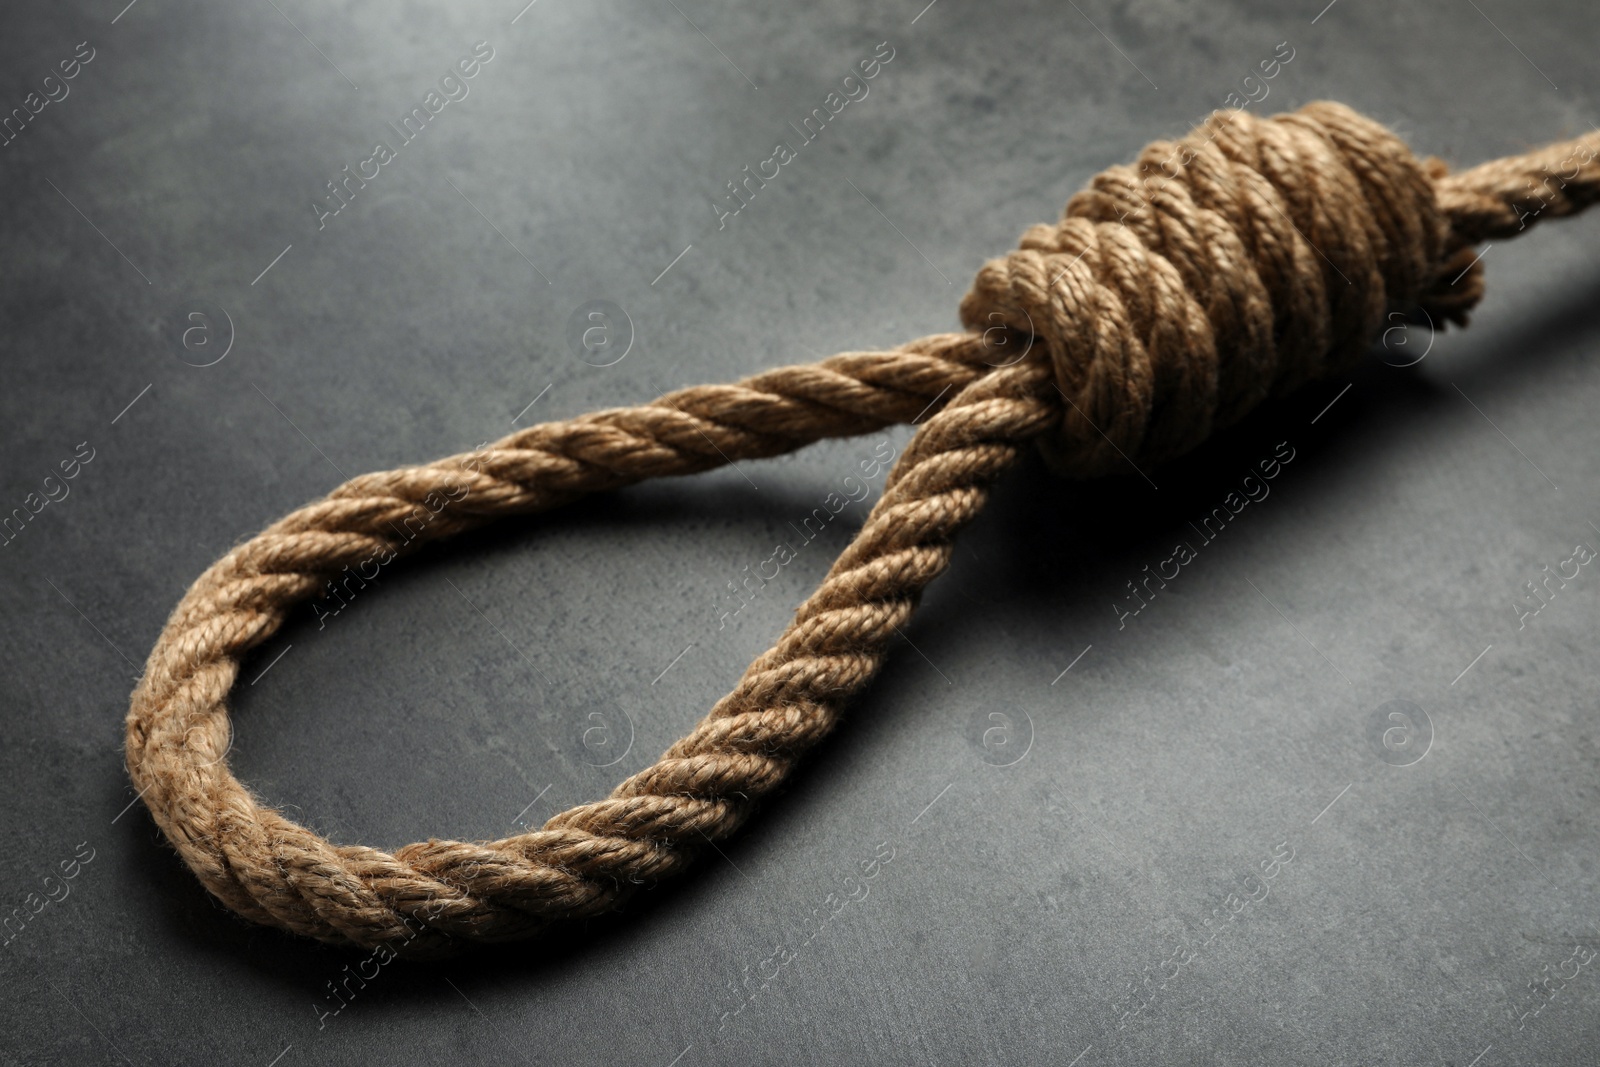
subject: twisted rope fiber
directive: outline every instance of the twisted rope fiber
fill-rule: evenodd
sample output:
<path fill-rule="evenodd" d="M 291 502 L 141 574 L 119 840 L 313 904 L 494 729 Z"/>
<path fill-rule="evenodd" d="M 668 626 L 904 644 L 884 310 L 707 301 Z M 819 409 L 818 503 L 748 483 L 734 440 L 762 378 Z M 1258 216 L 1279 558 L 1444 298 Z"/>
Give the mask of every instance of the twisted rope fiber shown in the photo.
<path fill-rule="evenodd" d="M 133 783 L 166 838 L 213 894 L 245 918 L 324 940 L 426 956 L 449 952 L 465 941 L 501 941 L 616 907 L 636 888 L 685 869 L 704 845 L 729 836 L 838 720 L 847 701 L 873 678 L 924 589 L 949 564 L 953 536 L 982 509 L 990 484 L 1034 442 L 1063 473 L 1085 477 L 1155 463 L 1187 451 L 1267 398 L 1357 362 L 1393 303 L 1411 301 L 1440 322 L 1462 323 L 1483 289 L 1473 247 L 1600 200 L 1600 133 L 1450 176 L 1438 161 L 1420 161 L 1386 128 L 1326 101 L 1268 119 L 1220 111 L 1180 141 L 1151 144 L 1134 167 L 1111 167 L 1070 201 L 1060 223 L 1029 228 L 1016 251 L 984 265 L 960 309 L 967 332 L 930 336 L 885 352 L 850 353 L 522 430 L 473 453 L 355 478 L 270 526 L 205 570 L 178 604 L 151 653 L 127 715 L 126 760 Z M 260 804 L 229 772 L 227 699 L 243 657 L 343 568 L 383 553 L 401 554 L 509 514 L 540 512 L 595 492 L 794 450 L 821 438 L 862 434 L 915 419 L 929 409 L 862 528 L 778 639 L 690 733 L 603 799 L 558 813 L 539 830 L 485 843 L 430 840 L 389 852 L 357 845 L 336 846 Z M 449 500 L 412 540 L 400 531 L 407 517 L 444 493 Z"/>

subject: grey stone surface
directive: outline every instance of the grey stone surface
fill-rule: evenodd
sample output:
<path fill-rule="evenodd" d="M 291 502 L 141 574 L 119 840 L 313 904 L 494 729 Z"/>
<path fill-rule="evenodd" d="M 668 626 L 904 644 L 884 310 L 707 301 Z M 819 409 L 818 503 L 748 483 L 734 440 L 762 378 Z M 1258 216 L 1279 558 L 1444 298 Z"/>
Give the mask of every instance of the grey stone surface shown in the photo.
<path fill-rule="evenodd" d="M 877 683 L 785 794 L 712 860 L 611 923 L 442 965 L 391 964 L 339 1007 L 327 990 L 362 958 L 248 926 L 213 903 L 160 840 L 121 769 L 121 721 L 136 668 L 186 584 L 230 545 L 350 475 L 460 451 L 526 423 L 951 327 L 968 277 L 1096 172 L 1218 107 L 1282 41 L 1294 50 L 1259 109 L 1342 99 L 1459 165 L 1587 130 L 1597 118 L 1593 10 L 1581 3 L 1201 4 L 1131 1 L 757 5 L 713 2 L 213 3 L 11 3 L 0 36 L 0 105 L 15 107 L 85 40 L 94 56 L 0 153 L 2 512 L 20 504 L 83 441 L 93 453 L 74 481 L 1 551 L 0 912 L 29 914 L 0 953 L 3 1064 L 752 1063 L 1315 1063 L 1578 1064 L 1596 1060 L 1599 943 L 1594 635 L 1600 575 L 1588 566 L 1519 629 L 1521 587 L 1600 537 L 1598 216 L 1563 222 L 1488 250 L 1489 294 L 1471 329 L 1376 352 L 1360 374 L 1314 387 L 1146 481 L 1062 484 L 1032 460 L 1002 484 Z M 235 770 L 268 800 L 336 840 L 394 846 L 426 836 L 497 836 L 606 790 L 680 736 L 769 641 L 849 537 L 849 510 L 724 627 L 723 592 L 883 441 L 899 449 L 904 430 L 612 497 L 495 530 L 395 569 L 321 629 L 307 612 L 249 661 L 235 699 Z M 883 41 L 894 57 L 856 100 L 722 231 L 712 204 Z M 321 230 L 312 203 L 482 40 L 494 58 Z M 1294 455 L 1276 479 L 1124 627 L 1113 604 L 1283 441 Z M 625 310 L 635 339 L 619 363 L 569 348 L 568 317 L 598 299 Z M 76 874 L 36 915 L 27 903 L 63 860 Z"/>

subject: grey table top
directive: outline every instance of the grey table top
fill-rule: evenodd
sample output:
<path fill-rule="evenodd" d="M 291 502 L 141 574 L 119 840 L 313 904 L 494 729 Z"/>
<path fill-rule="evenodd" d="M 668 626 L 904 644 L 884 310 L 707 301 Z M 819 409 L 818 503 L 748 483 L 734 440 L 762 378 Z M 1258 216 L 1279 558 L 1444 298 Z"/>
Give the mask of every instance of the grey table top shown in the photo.
<path fill-rule="evenodd" d="M 1407 338 L 1420 364 L 1381 349 L 1355 376 L 1314 386 L 1145 480 L 1062 483 L 1032 459 L 1004 481 L 875 685 L 784 794 L 711 860 L 615 920 L 556 939 L 429 965 L 395 963 L 331 996 L 362 958 L 247 925 L 213 903 L 160 839 L 121 768 L 122 719 L 136 669 L 185 585 L 232 544 L 350 475 L 459 452 L 521 425 L 949 328 L 970 275 L 1094 174 L 1222 105 L 1260 61 L 1288 49 L 1260 111 L 1337 98 L 1393 126 L 1419 150 L 1465 165 L 1590 129 L 1600 86 L 1588 5 L 1441 1 L 1401 5 L 1127 2 L 742 5 L 705 0 L 605 3 L 108 3 L 12 3 L 0 39 L 5 107 L 27 107 L 1 151 L 2 511 L 22 504 L 64 460 L 78 476 L 0 549 L 4 912 L 2 1064 L 751 1063 L 1593 1063 L 1600 1024 L 1597 745 L 1593 648 L 1600 575 L 1587 566 L 1528 613 L 1524 586 L 1600 544 L 1598 215 L 1560 222 L 1486 252 L 1490 291 L 1469 331 Z M 685 731 L 768 643 L 865 515 L 855 503 L 734 616 L 725 592 L 873 452 L 903 447 L 905 429 L 614 496 L 491 531 L 397 568 L 322 626 L 307 611 L 249 660 L 235 696 L 235 771 L 265 798 L 335 840 L 392 847 L 423 836 L 496 837 L 606 791 Z M 875 53 L 877 76 L 735 216 L 725 188 Z M 1290 455 L 1263 496 L 1204 544 L 1190 529 L 1274 453 Z M 631 349 L 574 350 L 569 325 L 594 300 L 626 312 Z M 1118 620 L 1127 585 L 1190 538 L 1197 557 L 1136 615 Z M 437 111 L 409 144 L 394 129 L 433 91 Z"/>

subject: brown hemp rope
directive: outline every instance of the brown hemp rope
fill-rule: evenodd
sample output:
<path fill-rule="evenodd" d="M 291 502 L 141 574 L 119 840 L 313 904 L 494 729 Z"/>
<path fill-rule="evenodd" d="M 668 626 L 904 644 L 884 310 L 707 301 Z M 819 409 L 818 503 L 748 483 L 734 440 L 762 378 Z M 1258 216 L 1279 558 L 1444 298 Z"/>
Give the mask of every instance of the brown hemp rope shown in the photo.
<path fill-rule="evenodd" d="M 1135 167 L 1112 167 L 1071 200 L 1060 223 L 1028 229 L 1018 250 L 985 265 L 960 309 L 968 333 L 933 335 L 885 352 L 849 353 L 724 384 L 681 389 L 649 403 L 526 428 L 472 454 L 355 478 L 270 526 L 207 569 L 182 598 L 152 651 L 126 720 L 126 759 L 133 783 L 165 836 L 211 892 L 245 918 L 324 940 L 427 956 L 463 942 L 524 938 L 553 922 L 612 910 L 637 887 L 683 870 L 704 844 L 729 836 L 837 721 L 847 700 L 873 677 L 927 584 L 949 564 L 952 536 L 981 510 L 990 484 L 1035 439 L 1063 472 L 1090 476 L 1177 456 L 1269 397 L 1357 362 L 1393 305 L 1408 301 L 1437 321 L 1461 323 L 1482 292 L 1478 242 L 1514 235 L 1534 220 L 1576 213 L 1600 197 L 1600 133 L 1449 176 L 1442 163 L 1419 161 L 1393 133 L 1339 104 L 1319 103 L 1268 119 L 1220 111 L 1180 141 L 1149 145 Z M 603 799 L 559 813 L 537 831 L 478 844 L 433 839 L 388 853 L 359 845 L 336 846 L 260 804 L 229 772 L 227 697 L 245 653 L 277 631 L 289 611 L 347 565 L 469 530 L 504 514 L 540 512 L 591 493 L 913 421 L 930 407 L 863 527 L 783 633 L 686 737 Z M 410 544 L 398 528 L 421 502 L 449 500 Z"/>

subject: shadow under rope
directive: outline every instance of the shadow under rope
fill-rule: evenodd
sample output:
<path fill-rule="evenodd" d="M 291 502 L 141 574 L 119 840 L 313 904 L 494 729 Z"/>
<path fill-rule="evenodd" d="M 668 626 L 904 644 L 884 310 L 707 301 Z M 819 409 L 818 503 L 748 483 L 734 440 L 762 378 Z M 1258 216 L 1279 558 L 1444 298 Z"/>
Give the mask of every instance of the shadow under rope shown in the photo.
<path fill-rule="evenodd" d="M 997 619 L 1049 626 L 1079 612 L 1111 621 L 1102 598 L 1213 507 L 1282 440 L 1298 449 L 1292 470 L 1297 493 L 1311 493 L 1380 456 L 1402 419 L 1411 433 L 1434 437 L 1461 414 L 1461 397 L 1447 384 L 1423 374 L 1421 365 L 1396 368 L 1377 349 L 1351 377 L 1353 387 L 1325 412 L 1343 385 L 1339 380 L 1315 384 L 1265 406 L 1188 455 L 1149 472 L 1159 490 L 1136 473 L 1089 482 L 1062 481 L 1032 453 L 996 487 L 984 512 L 962 536 L 949 572 L 931 586 L 928 605 L 906 627 L 913 639 L 952 627 L 990 626 Z M 750 526 L 776 527 L 815 504 L 817 481 L 809 474 L 805 483 L 765 476 L 759 494 L 738 483 L 673 479 L 587 499 L 525 520 L 508 520 L 432 547 L 395 566 L 396 575 L 373 596 L 374 604 L 421 576 L 467 557 L 491 568 L 532 551 L 560 550 L 548 542 L 591 531 L 613 547 L 651 530 L 678 528 L 672 540 L 727 537 L 723 560 L 749 552 Z M 535 942 L 470 948 L 458 962 L 390 962 L 370 1007 L 374 1019 L 441 998 L 460 999 L 440 976 L 494 976 L 534 988 L 544 976 L 562 976 L 576 954 L 610 955 L 694 897 L 710 894 L 704 856 L 695 872 L 646 889 L 617 914 L 555 927 Z M 245 922 L 215 902 L 170 852 L 142 807 L 123 821 L 160 847 L 136 849 L 139 872 L 164 902 L 154 920 L 196 952 L 245 964 L 284 989 L 320 994 L 321 976 L 332 979 L 366 951 L 331 947 Z M 1600 337 L 1600 275 L 1592 275 L 1517 315 L 1516 350 L 1491 351 L 1456 376 L 1469 390 L 1490 395 L 1511 383 L 1549 376 L 1581 362 L 1578 341 Z M 811 791 L 831 788 L 824 770 L 853 721 L 872 720 L 872 730 L 894 730 L 911 711 L 878 706 L 877 681 L 855 701 L 844 725 L 816 748 L 784 790 L 795 798 L 770 801 L 738 836 L 754 842 L 769 832 L 782 834 Z M 858 519 L 818 547 L 806 570 L 821 574 L 853 532 Z M 1438 335 L 1425 362 L 1431 369 L 1450 360 L 1463 335 L 1452 331 Z M 879 678 L 893 686 L 912 653 L 898 648 Z M 311 623 L 310 609 L 300 608 L 283 630 L 291 638 Z M 948 598 L 989 608 L 979 619 Z M 702 522 L 708 513 L 727 520 L 708 534 Z M 809 586 L 781 611 L 783 619 L 811 591 Z M 258 649 L 240 673 L 244 678 L 265 654 Z M 752 472 L 773 470 L 771 462 L 748 465 Z M 580 594 L 552 588 L 551 600 Z M 712 700 L 735 682 L 731 673 Z M 736 859 L 737 840 L 722 847 Z M 461 836 L 440 825 L 434 834 Z"/>
<path fill-rule="evenodd" d="M 1585 339 L 1600 341 L 1600 272 L 1568 286 L 1543 304 L 1518 312 L 1515 347 L 1486 351 L 1463 330 L 1438 331 L 1426 358 L 1406 367 L 1391 365 L 1414 357 L 1404 351 L 1374 345 L 1367 359 L 1349 376 L 1312 384 L 1282 399 L 1269 401 L 1192 452 L 1149 472 L 1158 490 L 1130 466 L 1126 474 L 1092 481 L 1066 481 L 1053 475 L 1038 456 L 1029 456 L 1018 471 L 997 486 L 987 507 L 963 537 L 985 565 L 981 577 L 970 574 L 971 555 L 960 551 L 950 573 L 939 581 L 955 592 L 974 593 L 980 581 L 984 599 L 1015 606 L 1069 604 L 1091 593 L 1097 605 L 1158 552 L 1165 555 L 1174 540 L 1196 535 L 1190 524 L 1208 514 L 1284 440 L 1297 449 L 1291 472 L 1295 491 L 1316 493 L 1329 479 L 1381 458 L 1403 422 L 1407 435 L 1444 439 L 1443 430 L 1469 409 L 1450 382 L 1458 382 L 1469 396 L 1490 396 L 1511 384 L 1548 376 L 1581 361 L 1576 345 Z M 1427 341 L 1426 327 L 1407 342 L 1414 347 Z M 1476 349 L 1469 362 L 1457 358 L 1462 348 Z M 912 627 L 929 627 L 931 617 L 918 616 Z M 1465 362 L 1448 374 L 1439 368 Z"/>

